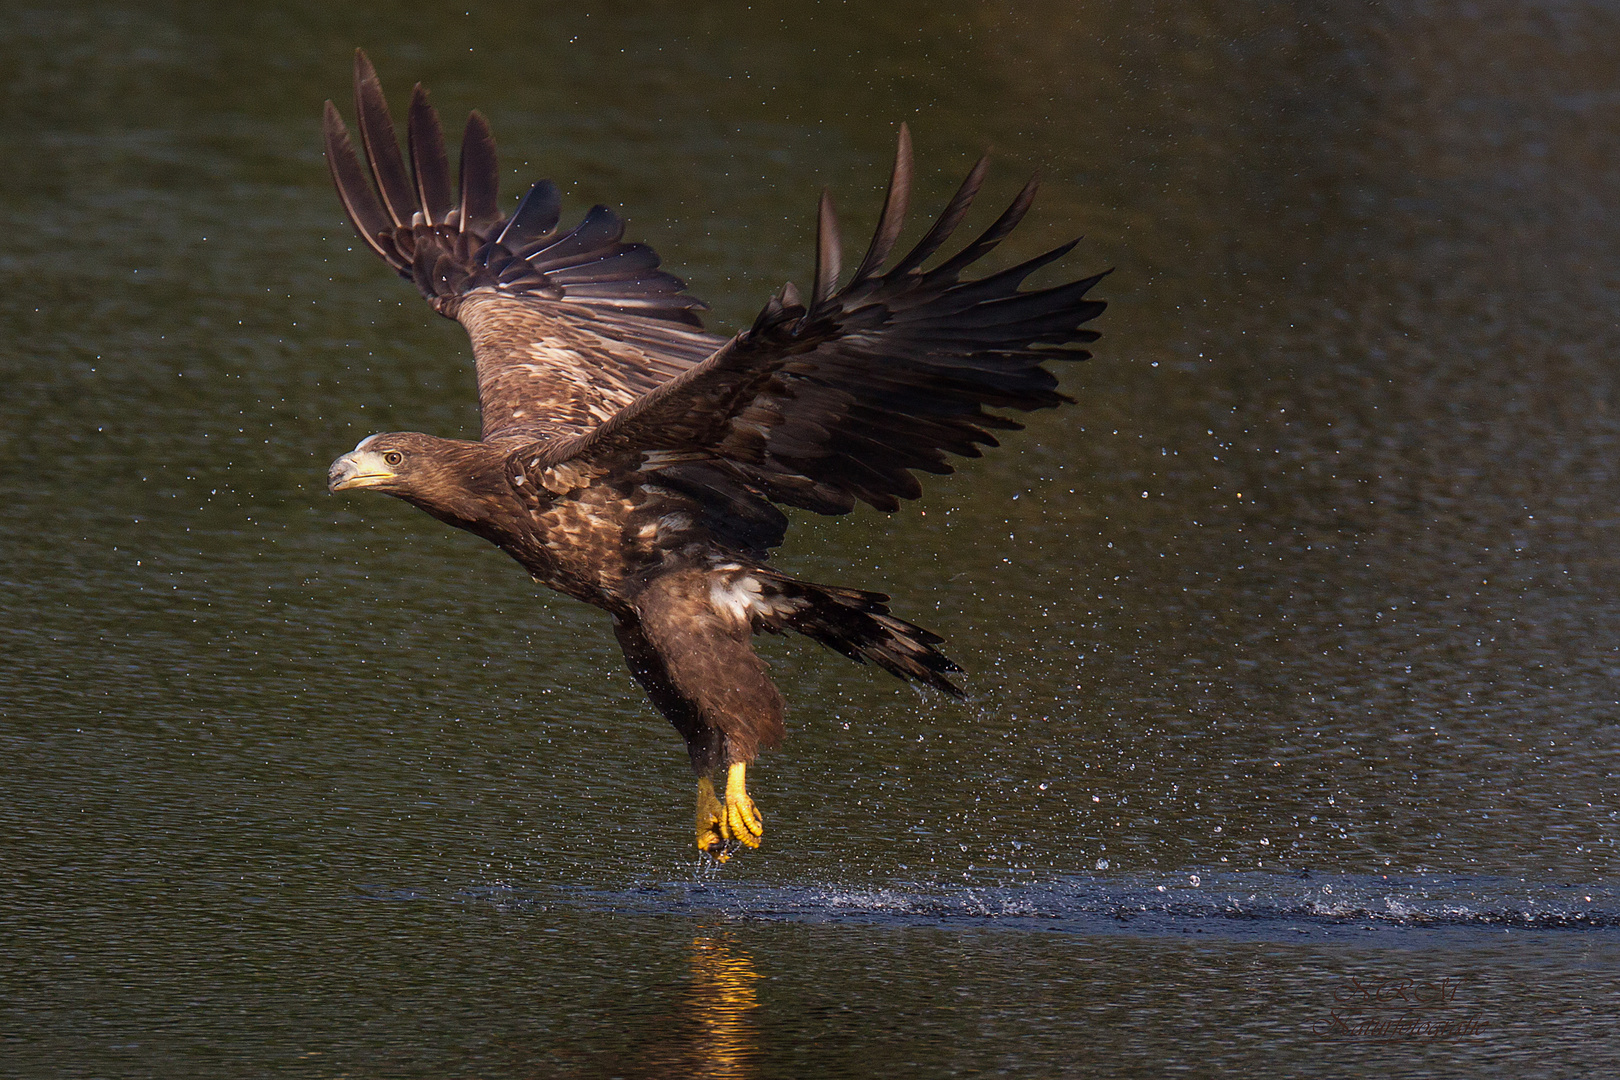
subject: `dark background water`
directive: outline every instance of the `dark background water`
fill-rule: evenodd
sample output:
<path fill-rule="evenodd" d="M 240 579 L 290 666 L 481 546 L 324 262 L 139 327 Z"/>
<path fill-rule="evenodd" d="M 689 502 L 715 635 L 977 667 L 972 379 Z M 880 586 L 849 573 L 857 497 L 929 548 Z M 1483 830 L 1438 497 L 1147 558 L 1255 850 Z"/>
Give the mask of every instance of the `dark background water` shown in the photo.
<path fill-rule="evenodd" d="M 1611 3 L 1483 3 L 686 5 L 284 4 L 248 14 L 199 3 L 9 5 L 0 21 L 0 501 L 0 1072 L 18 1076 L 1347 1075 L 1586 1077 L 1615 1072 L 1620 906 L 1616 883 L 1620 265 L 1620 9 Z M 316 123 L 323 98 L 346 99 L 353 47 L 367 47 L 397 105 L 420 78 L 454 127 L 475 106 L 494 123 L 510 198 L 539 175 L 561 182 L 572 214 L 614 203 L 732 330 L 783 280 L 809 278 L 814 198 L 830 185 L 853 242 L 872 226 L 899 120 L 917 139 L 919 214 L 938 206 L 985 146 L 997 156 L 981 223 L 1037 168 L 1046 187 L 1006 262 L 1085 231 L 1071 273 L 1112 266 L 1097 360 L 1063 372 L 1079 407 L 1047 414 L 898 514 L 796 522 L 781 562 L 811 578 L 891 591 L 897 611 L 946 635 L 972 694 L 965 706 L 934 699 L 801 642 L 765 644 L 790 705 L 790 743 L 755 770 L 767 846 L 716 871 L 690 856 L 690 776 L 676 739 L 634 688 L 598 612 L 534 588 L 514 563 L 393 500 L 328 496 L 325 464 L 372 430 L 476 431 L 466 339 L 354 241 L 327 180 Z M 1461 1029 L 1346 1034 L 1335 1022 L 1402 1015 L 1402 1004 Z"/>

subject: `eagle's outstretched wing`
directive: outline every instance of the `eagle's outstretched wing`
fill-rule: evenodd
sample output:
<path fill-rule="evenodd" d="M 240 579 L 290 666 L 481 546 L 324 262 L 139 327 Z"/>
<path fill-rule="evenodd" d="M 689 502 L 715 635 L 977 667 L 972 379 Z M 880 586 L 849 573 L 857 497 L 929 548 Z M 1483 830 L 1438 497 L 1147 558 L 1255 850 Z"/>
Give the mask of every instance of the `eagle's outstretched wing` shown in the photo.
<path fill-rule="evenodd" d="M 768 303 L 752 327 L 699 364 L 645 394 L 590 431 L 514 450 L 508 468 L 520 485 L 530 477 L 554 494 L 618 470 L 638 470 L 651 516 L 685 502 L 685 514 L 742 550 L 759 553 L 781 542 L 785 521 L 770 502 L 828 513 L 846 513 L 859 500 L 886 511 L 922 491 L 912 471 L 950 473 L 946 453 L 977 457 L 980 445 L 997 445 L 991 432 L 1023 426 L 986 408 L 1039 409 L 1066 401 L 1045 361 L 1089 358 L 1079 346 L 1099 336 L 1085 327 L 1106 305 L 1084 298 L 1101 274 L 1045 289 L 1022 290 L 1028 275 L 1070 252 L 1077 240 L 984 279 L 962 280 L 962 271 L 1002 242 L 1027 212 L 1038 185 L 1032 180 L 986 233 L 938 266 L 922 268 L 960 224 L 985 177 L 987 161 L 979 161 L 921 241 L 889 270 L 881 270 L 901 232 L 911 182 L 910 138 L 902 125 L 894 172 L 874 239 L 851 280 L 839 289 L 840 246 L 836 219 L 826 194 L 820 204 L 815 285 L 808 303 L 789 284 Z"/>
<path fill-rule="evenodd" d="M 659 257 L 646 245 L 622 242 L 623 221 L 599 204 L 573 230 L 559 231 L 560 195 L 549 180 L 534 184 L 508 219 L 499 214 L 495 146 L 488 125 L 477 111 L 470 115 L 462 142 L 457 202 L 439 119 L 419 83 L 413 93 L 407 123 L 408 169 L 375 71 L 363 52 L 356 51 L 355 105 L 366 164 L 356 152 L 337 108 L 326 102 L 324 125 L 328 163 L 345 208 L 361 239 L 404 277 L 413 281 L 440 313 L 459 320 L 470 332 L 476 363 L 484 438 L 555 435 L 592 429 L 652 389 L 709 356 L 723 342 L 701 332 L 701 302 L 685 293 L 683 281 L 659 269 Z"/>

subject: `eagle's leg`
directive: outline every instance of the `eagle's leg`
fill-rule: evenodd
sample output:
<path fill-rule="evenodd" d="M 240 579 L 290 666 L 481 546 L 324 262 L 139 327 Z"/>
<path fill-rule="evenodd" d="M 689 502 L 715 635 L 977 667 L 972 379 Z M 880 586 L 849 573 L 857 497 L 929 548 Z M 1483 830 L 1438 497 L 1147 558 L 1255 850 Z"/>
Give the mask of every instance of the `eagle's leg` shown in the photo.
<path fill-rule="evenodd" d="M 696 847 L 723 862 L 737 846 L 759 848 L 763 829 L 761 815 L 746 791 L 746 765 L 759 751 L 779 744 L 783 735 L 783 699 L 766 675 L 766 664 L 752 651 L 752 624 L 729 609 L 716 610 L 707 569 L 699 565 L 662 573 L 644 584 L 634 598 L 634 612 L 616 612 L 615 629 L 631 670 L 656 706 L 683 736 L 698 781 L 695 821 Z M 717 793 L 714 780 L 721 765 L 727 768 L 725 794 Z"/>
<path fill-rule="evenodd" d="M 752 799 L 747 794 L 745 780 L 747 766 L 745 762 L 737 762 L 729 765 L 725 794 L 725 824 L 731 838 L 751 848 L 758 848 L 761 842 L 763 829 L 762 817 Z"/>

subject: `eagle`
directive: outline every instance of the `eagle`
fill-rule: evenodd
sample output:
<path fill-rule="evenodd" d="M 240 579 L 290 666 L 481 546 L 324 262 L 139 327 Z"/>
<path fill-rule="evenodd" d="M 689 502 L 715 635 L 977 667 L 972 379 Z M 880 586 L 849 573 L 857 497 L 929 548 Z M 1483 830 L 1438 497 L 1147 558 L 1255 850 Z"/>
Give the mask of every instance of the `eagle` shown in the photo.
<path fill-rule="evenodd" d="M 904 223 L 912 177 L 911 139 L 904 124 L 875 236 L 846 281 L 834 205 L 824 190 L 819 203 L 814 271 L 808 298 L 789 282 L 769 298 L 750 327 L 726 339 L 704 332 L 700 303 L 647 245 L 624 241 L 625 224 L 610 208 L 596 204 L 573 229 L 560 229 L 560 189 L 547 179 L 532 184 L 509 216 L 501 214 L 495 144 L 487 121 L 475 110 L 465 124 L 454 190 L 441 122 L 420 83 L 411 95 L 403 154 L 374 66 L 357 50 L 353 97 L 363 159 L 331 100 L 323 108 L 326 158 L 341 202 L 360 239 L 471 337 L 481 418 L 477 442 L 403 431 L 370 435 L 329 467 L 330 491 L 367 490 L 394 496 L 496 545 L 544 585 L 608 612 L 630 672 L 684 740 L 697 781 L 695 837 L 699 850 L 719 859 L 761 843 L 763 819 L 746 786 L 747 765 L 784 738 L 784 701 L 751 643 L 754 634 L 796 632 L 851 658 L 960 698 L 940 636 L 892 614 L 885 593 L 799 580 L 770 566 L 770 552 L 784 542 L 788 507 L 834 516 L 863 504 L 888 513 L 922 493 L 917 473 L 949 474 L 947 455 L 974 458 L 1020 424 L 997 410 L 1029 411 L 1068 403 L 1047 363 L 1088 359 L 1089 324 L 1106 306 L 1086 296 L 1106 272 L 1046 288 L 1024 288 L 1028 276 L 1068 254 L 1078 239 L 986 277 L 963 276 L 1019 224 L 1037 192 L 1033 178 L 983 234 L 950 256 L 934 260 L 962 221 L 987 175 L 981 158 L 915 246 L 889 265 Z"/>

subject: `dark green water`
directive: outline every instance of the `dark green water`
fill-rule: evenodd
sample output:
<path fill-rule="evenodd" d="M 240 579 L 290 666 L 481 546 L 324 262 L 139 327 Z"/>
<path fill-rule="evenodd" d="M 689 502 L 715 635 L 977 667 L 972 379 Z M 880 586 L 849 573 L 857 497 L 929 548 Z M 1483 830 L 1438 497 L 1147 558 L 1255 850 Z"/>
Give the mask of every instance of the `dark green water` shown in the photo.
<path fill-rule="evenodd" d="M 0 761 L 0 1074 L 27 1077 L 1258 1075 L 1600 1077 L 1620 1069 L 1617 717 L 1620 712 L 1620 230 L 1620 9 L 1608 3 L 1515 4 L 1470 4 L 542 5 L 294 4 L 233 16 L 210 4 L 10 4 L 0 22 Z M 1063 375 L 1078 408 L 1049 413 L 897 515 L 796 522 L 781 562 L 811 578 L 891 591 L 898 612 L 946 635 L 972 694 L 966 706 L 933 699 L 800 641 L 765 645 L 790 704 L 790 742 L 750 776 L 767 821 L 766 848 L 714 870 L 689 855 L 691 779 L 677 740 L 627 677 L 605 618 L 535 587 L 505 557 L 393 500 L 327 495 L 326 464 L 373 430 L 476 431 L 466 339 L 353 240 L 326 177 L 317 124 L 322 99 L 345 100 L 354 46 L 367 47 L 397 105 L 420 78 L 449 117 L 484 109 L 502 146 L 510 198 L 539 175 L 561 182 L 572 214 L 610 202 L 732 330 L 785 278 L 809 278 L 815 196 L 830 185 L 852 239 L 871 228 L 901 119 L 917 139 L 920 212 L 940 204 L 986 145 L 997 155 L 981 223 L 1037 168 L 1046 187 L 1006 262 L 1085 231 L 1072 273 L 1113 266 L 1097 359 Z M 1422 999 L 1423 1033 L 1340 1030 Z"/>

